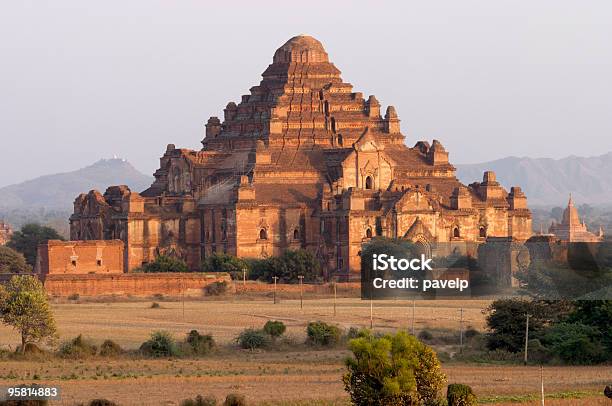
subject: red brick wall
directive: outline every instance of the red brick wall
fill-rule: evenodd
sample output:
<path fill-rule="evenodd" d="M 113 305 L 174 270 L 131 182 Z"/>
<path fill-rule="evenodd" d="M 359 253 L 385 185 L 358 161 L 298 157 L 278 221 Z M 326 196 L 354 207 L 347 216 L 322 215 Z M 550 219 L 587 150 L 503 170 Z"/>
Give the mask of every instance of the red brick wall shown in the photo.
<path fill-rule="evenodd" d="M 41 275 L 54 274 L 119 274 L 124 272 L 124 242 L 117 240 L 63 241 L 53 240 L 39 245 L 36 272 Z"/>
<path fill-rule="evenodd" d="M 226 281 L 231 284 L 231 280 L 228 274 L 222 273 L 159 273 L 137 274 L 132 273 L 128 274 L 96 274 L 64 275 L 52 274 L 47 276 L 44 281 L 45 291 L 51 296 L 66 297 L 76 293 L 82 296 L 122 295 L 143 296 L 148 296 L 159 294 L 170 296 L 188 295 L 193 296 L 202 296 L 204 287 L 216 281 Z"/>

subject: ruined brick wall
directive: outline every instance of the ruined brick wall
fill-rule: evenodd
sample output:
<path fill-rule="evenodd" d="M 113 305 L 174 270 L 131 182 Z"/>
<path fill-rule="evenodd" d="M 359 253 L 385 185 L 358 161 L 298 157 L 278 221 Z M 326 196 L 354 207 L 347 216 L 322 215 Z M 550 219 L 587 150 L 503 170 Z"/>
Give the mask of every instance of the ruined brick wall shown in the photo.
<path fill-rule="evenodd" d="M 231 286 L 231 280 L 228 274 L 222 273 L 159 273 L 139 274 L 131 273 L 129 274 L 90 274 L 70 275 L 52 274 L 47 276 L 44 281 L 45 290 L 49 296 L 65 297 L 75 294 L 82 296 L 99 296 L 112 295 L 127 296 L 127 295 L 144 297 L 159 294 L 167 296 L 203 296 L 203 290 L 207 285 L 219 281 L 227 281 Z"/>
<path fill-rule="evenodd" d="M 83 274 L 121 274 L 124 270 L 124 243 L 120 240 L 63 241 L 55 240 L 51 240 L 39 245 L 36 268 L 36 273 L 44 277 L 49 274 L 68 274 L 72 275 Z"/>

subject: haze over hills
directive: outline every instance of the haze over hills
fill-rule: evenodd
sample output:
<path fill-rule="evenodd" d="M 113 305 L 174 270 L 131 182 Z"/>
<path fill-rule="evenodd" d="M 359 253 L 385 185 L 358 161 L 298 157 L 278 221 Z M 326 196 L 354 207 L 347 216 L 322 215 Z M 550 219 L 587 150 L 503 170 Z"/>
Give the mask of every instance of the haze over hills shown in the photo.
<path fill-rule="evenodd" d="M 485 170 L 492 170 L 496 172 L 498 181 L 506 188 L 517 185 L 521 187 L 526 194 L 530 206 L 546 205 L 565 206 L 571 192 L 576 203 L 583 204 L 612 206 L 612 151 L 603 155 L 590 157 L 569 156 L 561 159 L 517 157 L 510 157 L 483 163 L 463 165 L 456 165 L 458 179 L 467 184 L 481 180 Z"/>
<path fill-rule="evenodd" d="M 149 187 L 153 180 L 152 176 L 144 175 L 123 159 L 114 158 L 100 160 L 89 166 L 69 172 L 42 176 L 28 181 L 0 188 L 0 210 L 44 208 L 46 210 L 71 210 L 74 199 L 81 193 L 94 189 L 104 192 L 108 186 L 113 185 L 125 184 L 131 189 L 139 192 Z"/>
<path fill-rule="evenodd" d="M 526 194 L 530 206 L 564 206 L 571 191 L 577 204 L 584 204 L 612 206 L 612 152 L 600 156 L 590 157 L 571 156 L 562 159 L 511 157 L 477 164 L 457 165 L 457 177 L 466 184 L 481 180 L 484 170 L 492 170 L 496 172 L 498 180 L 507 188 L 514 185 L 520 185 Z M 62 218 L 67 218 L 72 210 L 72 203 L 77 195 L 95 188 L 103 192 L 110 185 L 124 184 L 139 192 L 149 187 L 153 180 L 152 176 L 144 175 L 124 159 L 102 159 L 89 166 L 74 171 L 43 176 L 17 184 L 0 188 L 0 215 L 12 217 L 18 212 L 25 217 L 42 212 L 60 212 Z"/>

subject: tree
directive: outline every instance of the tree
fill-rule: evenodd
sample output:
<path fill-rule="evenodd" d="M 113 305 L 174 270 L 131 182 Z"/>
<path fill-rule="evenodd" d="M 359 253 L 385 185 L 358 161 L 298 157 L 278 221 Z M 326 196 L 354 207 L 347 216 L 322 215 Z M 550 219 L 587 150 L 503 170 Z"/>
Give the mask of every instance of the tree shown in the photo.
<path fill-rule="evenodd" d="M 592 364 L 601 362 L 606 360 L 605 348 L 601 341 L 601 332 L 596 328 L 579 323 L 557 323 L 547 329 L 543 339 L 543 344 L 550 350 L 552 354 L 556 355 L 564 361 L 571 364 Z"/>
<path fill-rule="evenodd" d="M 218 253 L 216 252 L 206 258 L 202 265 L 202 272 L 228 272 L 233 280 L 241 280 L 243 277 L 243 273 L 245 270 L 248 274 L 249 266 L 245 260 L 236 257 L 225 253 Z"/>
<path fill-rule="evenodd" d="M 31 272 L 31 267 L 27 264 L 24 255 L 8 247 L 0 246 L 0 273 L 26 273 Z"/>
<path fill-rule="evenodd" d="M 348 371 L 343 377 L 345 389 L 349 394 L 354 405 L 360 406 L 373 405 L 389 406 L 393 405 L 408 406 L 427 404 L 431 404 L 438 400 L 439 393 L 442 389 L 446 379 L 445 375 L 441 371 L 440 363 L 434 351 L 414 337 L 404 332 L 400 332 L 395 335 L 388 335 L 378 338 L 374 337 L 370 332 L 365 331 L 361 333 L 359 338 L 350 341 L 349 346 L 354 356 L 347 359 L 346 364 Z"/>
<path fill-rule="evenodd" d="M 447 388 L 447 402 L 448 406 L 473 406 L 477 405 L 477 398 L 470 386 L 462 384 L 449 384 Z"/>
<path fill-rule="evenodd" d="M 561 320 L 568 315 L 572 308 L 571 303 L 564 301 L 532 301 L 512 298 L 495 300 L 486 310 L 488 314 L 486 319 L 489 330 L 487 337 L 487 347 L 492 350 L 501 349 L 512 352 L 518 352 L 523 350 L 525 338 L 526 314 L 530 314 L 529 325 L 530 338 L 540 338 L 545 328 L 554 322 Z"/>
<path fill-rule="evenodd" d="M 264 332 L 269 335 L 274 339 L 278 338 L 279 337 L 284 334 L 286 330 L 286 326 L 285 325 L 282 321 L 268 320 L 264 326 L 263 329 Z"/>
<path fill-rule="evenodd" d="M 575 302 L 575 308 L 568 318 L 568 322 L 578 323 L 595 328 L 602 334 L 601 339 L 602 344 L 606 347 L 609 359 L 612 358 L 612 334 L 606 333 L 609 332 L 610 327 L 610 323 L 612 319 L 612 300 L 586 300 Z"/>
<path fill-rule="evenodd" d="M 36 277 L 28 275 L 24 276 L 13 276 L 5 286 L 0 285 L 0 321 L 18 330 L 21 336 L 21 352 L 25 352 L 26 344 L 40 341 L 46 338 L 52 341 L 56 336 L 56 324 L 42 284 Z"/>
<path fill-rule="evenodd" d="M 268 264 L 270 268 L 270 273 L 264 277 L 270 281 L 272 276 L 276 276 L 280 278 L 281 282 L 294 283 L 298 281 L 298 276 L 303 275 L 305 282 L 313 282 L 321 280 L 323 276 L 319 262 L 311 252 L 303 249 L 287 250 L 280 256 L 271 258 Z"/>
<path fill-rule="evenodd" d="M 13 234 L 7 245 L 9 247 L 21 253 L 25 256 L 26 261 L 30 266 L 34 266 L 36 262 L 38 245 L 49 240 L 64 240 L 64 238 L 53 228 L 34 223 L 30 223 L 25 225 L 18 231 Z"/>
<path fill-rule="evenodd" d="M 187 265 L 183 260 L 169 256 L 161 255 L 156 257 L 155 261 L 146 264 L 141 268 L 142 272 L 147 273 L 174 272 L 189 272 Z"/>

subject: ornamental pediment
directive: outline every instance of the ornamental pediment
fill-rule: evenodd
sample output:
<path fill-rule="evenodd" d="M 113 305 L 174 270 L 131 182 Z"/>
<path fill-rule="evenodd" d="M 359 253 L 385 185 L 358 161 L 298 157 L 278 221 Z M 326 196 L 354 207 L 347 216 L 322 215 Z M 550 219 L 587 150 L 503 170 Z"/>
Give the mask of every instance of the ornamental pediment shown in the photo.
<path fill-rule="evenodd" d="M 398 212 L 423 211 L 434 211 L 434 208 L 429 198 L 423 193 L 419 191 L 415 190 L 409 190 L 396 202 L 395 207 Z"/>
<path fill-rule="evenodd" d="M 376 142 L 376 139 L 374 135 L 368 127 L 365 131 L 363 135 L 357 140 L 353 146 L 356 151 L 361 152 L 373 152 L 381 151 L 385 148 Z"/>

